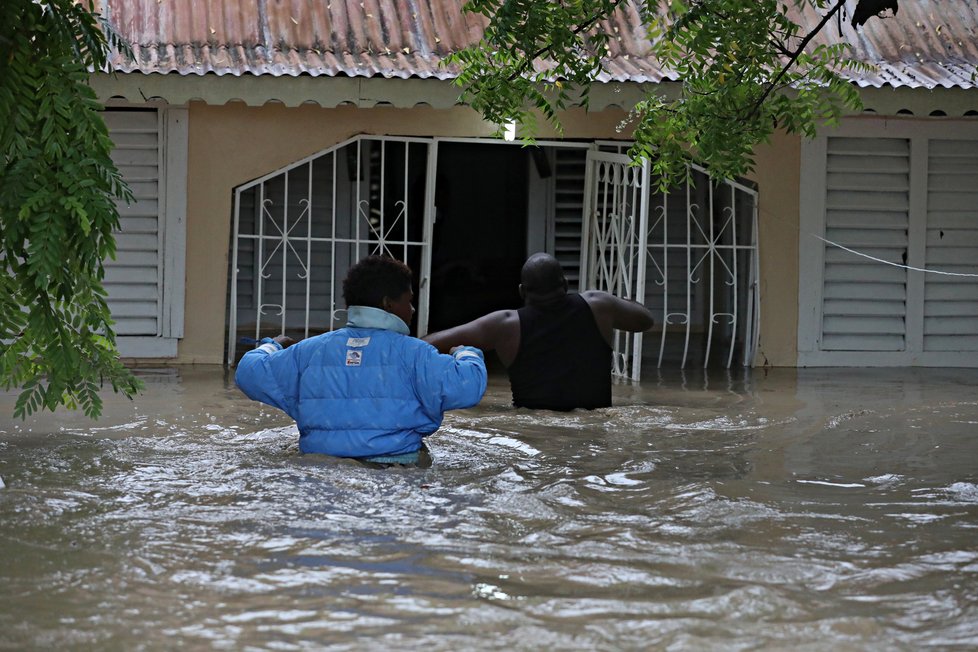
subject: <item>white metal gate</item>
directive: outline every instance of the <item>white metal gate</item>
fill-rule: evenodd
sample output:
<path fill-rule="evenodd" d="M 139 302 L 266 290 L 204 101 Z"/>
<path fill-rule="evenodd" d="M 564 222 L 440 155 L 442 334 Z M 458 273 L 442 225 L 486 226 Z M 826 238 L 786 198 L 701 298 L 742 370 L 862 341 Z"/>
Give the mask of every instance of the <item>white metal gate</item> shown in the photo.
<path fill-rule="evenodd" d="M 385 253 L 407 262 L 417 274 L 417 333 L 427 332 L 430 297 L 430 276 L 438 139 L 359 136 L 235 189 L 232 261 L 228 302 L 228 363 L 234 365 L 241 343 L 284 332 L 303 338 L 343 326 L 341 282 L 351 264 L 370 253 Z M 656 338 L 637 333 L 615 332 L 613 373 L 619 377 L 639 381 L 643 358 L 657 360 L 657 366 L 718 365 L 730 367 L 737 358 L 747 367 L 752 363 L 758 335 L 759 299 L 757 265 L 757 192 L 743 183 L 712 181 L 701 167 L 691 165 L 688 182 L 663 193 L 655 189 L 648 162 L 636 167 L 624 153 L 589 150 L 586 156 L 580 248 L 581 290 L 600 289 L 645 304 L 656 316 Z"/>
<path fill-rule="evenodd" d="M 714 182 L 702 167 L 691 165 L 687 182 L 663 193 L 653 188 L 648 162 L 636 167 L 625 154 L 590 151 L 587 160 L 582 266 L 583 289 L 600 289 L 644 304 L 657 316 L 658 342 L 643 341 L 642 334 L 615 333 L 613 372 L 620 377 L 639 381 L 643 357 L 683 368 L 695 360 L 705 366 L 714 364 L 730 368 L 738 354 L 741 364 L 751 365 L 758 338 L 759 302 L 757 244 L 757 192 L 750 187 L 734 181 Z"/>
<path fill-rule="evenodd" d="M 649 187 L 649 165 L 647 161 L 640 166 L 632 166 L 629 156 L 589 150 L 587 157 L 581 267 L 585 283 L 581 289 L 599 289 L 626 299 L 642 301 L 645 289 L 646 252 Z M 643 334 L 616 331 L 614 335 L 613 375 L 640 381 Z"/>
<path fill-rule="evenodd" d="M 345 325 L 342 309 L 342 281 L 351 265 L 368 254 L 386 254 L 408 263 L 421 281 L 417 290 L 419 332 L 425 332 L 428 302 L 433 193 L 429 179 L 434 179 L 435 144 L 429 139 L 359 136 L 235 189 L 232 259 L 229 303 L 228 364 L 235 364 L 239 342 L 290 332 L 301 338 Z"/>
<path fill-rule="evenodd" d="M 673 337 L 674 361 L 683 368 L 697 355 L 704 368 L 712 363 L 727 368 L 733 365 L 739 351 L 740 364 L 748 366 L 752 364 L 758 333 L 759 305 L 757 242 L 757 192 L 737 181 L 717 181 L 710 178 L 705 169 L 691 164 L 686 181 L 667 192 L 654 192 L 651 199 L 648 250 L 651 265 L 649 276 L 654 286 L 662 290 L 647 294 L 647 304 L 661 311 L 662 325 L 658 350 L 658 365 L 662 366 L 667 354 L 667 338 Z"/>

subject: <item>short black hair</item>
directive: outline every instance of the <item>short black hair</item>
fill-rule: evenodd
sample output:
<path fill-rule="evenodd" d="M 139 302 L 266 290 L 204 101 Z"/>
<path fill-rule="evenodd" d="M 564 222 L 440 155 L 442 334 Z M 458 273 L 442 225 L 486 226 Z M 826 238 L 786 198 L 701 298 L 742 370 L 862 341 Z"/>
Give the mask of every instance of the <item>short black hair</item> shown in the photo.
<path fill-rule="evenodd" d="M 521 283 L 524 289 L 528 294 L 545 295 L 566 287 L 566 279 L 560 263 L 552 255 L 540 252 L 531 255 L 525 263 L 521 271 Z"/>
<path fill-rule="evenodd" d="M 382 302 L 385 297 L 392 299 L 398 298 L 412 288 L 413 272 L 406 264 L 388 256 L 371 255 L 364 258 L 351 267 L 343 283 L 343 296 L 348 307 L 355 305 L 383 308 Z"/>

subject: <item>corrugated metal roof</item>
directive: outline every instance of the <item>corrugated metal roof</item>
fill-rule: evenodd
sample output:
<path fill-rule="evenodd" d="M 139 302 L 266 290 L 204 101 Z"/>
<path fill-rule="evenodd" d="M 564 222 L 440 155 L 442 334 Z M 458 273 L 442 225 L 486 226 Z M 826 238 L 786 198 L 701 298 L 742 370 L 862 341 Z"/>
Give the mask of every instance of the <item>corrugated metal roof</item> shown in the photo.
<path fill-rule="evenodd" d="M 974 75 L 978 66 L 978 2 L 971 0 L 902 0 L 897 15 L 882 20 L 872 19 L 857 30 L 846 19 L 840 32 L 838 22 L 834 20 L 823 29 L 815 42 L 837 43 L 843 40 L 853 46 L 854 58 L 873 65 L 877 69 L 848 75 L 858 86 L 867 86 L 972 88 L 976 86 Z M 804 24 L 814 24 L 819 18 L 812 10 L 803 15 Z M 849 0 L 846 5 L 850 15 L 856 4 L 855 0 Z"/>
<path fill-rule="evenodd" d="M 121 72 L 238 75 L 293 75 L 451 79 L 457 71 L 442 64 L 448 54 L 480 40 L 485 20 L 462 11 L 463 0 L 104 0 L 100 1 L 107 18 L 133 46 L 134 61 L 116 54 L 111 64 Z M 878 68 L 852 77 L 861 86 L 974 87 L 972 76 L 978 61 L 978 2 L 935 0 L 903 1 L 898 17 L 872 21 L 857 31 L 846 22 L 842 27 L 841 37 L 853 44 L 858 58 Z M 600 27 L 613 35 L 601 81 L 655 82 L 676 77 L 647 56 L 649 45 L 635 0 L 631 1 Z M 823 42 L 838 42 L 840 33 L 835 20 L 818 38 Z M 811 12 L 803 18 L 813 24 L 819 17 Z M 848 0 L 850 10 L 857 0 Z"/>

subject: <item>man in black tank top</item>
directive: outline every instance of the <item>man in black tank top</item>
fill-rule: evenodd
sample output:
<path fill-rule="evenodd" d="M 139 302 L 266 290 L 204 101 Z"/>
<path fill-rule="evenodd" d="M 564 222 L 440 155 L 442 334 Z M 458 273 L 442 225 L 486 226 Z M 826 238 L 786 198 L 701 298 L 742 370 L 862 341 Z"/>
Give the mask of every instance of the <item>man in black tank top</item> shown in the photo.
<path fill-rule="evenodd" d="M 615 329 L 636 332 L 648 330 L 653 324 L 652 314 L 640 304 L 600 291 L 587 291 L 580 294 L 568 293 L 566 279 L 558 261 L 547 253 L 537 253 L 528 259 L 522 269 L 520 291 L 526 305 L 518 310 L 496 311 L 468 323 L 423 337 L 442 352 L 463 344 L 486 350 L 495 350 L 508 371 L 515 406 L 555 410 L 590 409 L 611 406 L 612 337 Z"/>

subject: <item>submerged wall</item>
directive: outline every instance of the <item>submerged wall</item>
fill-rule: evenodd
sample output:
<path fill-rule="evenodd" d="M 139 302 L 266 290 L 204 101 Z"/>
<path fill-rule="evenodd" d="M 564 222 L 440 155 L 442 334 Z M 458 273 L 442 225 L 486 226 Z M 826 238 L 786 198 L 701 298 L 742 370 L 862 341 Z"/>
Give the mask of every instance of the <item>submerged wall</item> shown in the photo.
<path fill-rule="evenodd" d="M 798 232 L 801 149 L 801 137 L 777 132 L 769 143 L 756 149 L 756 168 L 750 178 L 758 184 L 758 232 L 760 259 L 760 281 L 761 309 L 759 346 L 755 356 L 754 366 L 795 366 L 797 362 L 798 300 Z"/>

